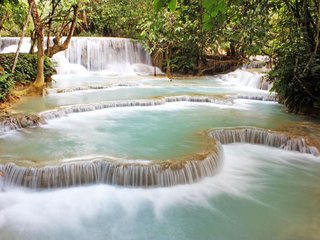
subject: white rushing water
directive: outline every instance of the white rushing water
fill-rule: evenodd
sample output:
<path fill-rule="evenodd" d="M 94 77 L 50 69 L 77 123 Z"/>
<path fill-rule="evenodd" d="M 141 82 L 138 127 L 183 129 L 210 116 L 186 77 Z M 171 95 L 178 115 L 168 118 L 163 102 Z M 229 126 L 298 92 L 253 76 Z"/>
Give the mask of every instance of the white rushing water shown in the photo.
<path fill-rule="evenodd" d="M 67 50 L 61 53 L 56 54 L 54 58 L 58 63 L 58 74 L 70 74 L 79 73 L 87 71 L 96 72 L 101 72 L 105 75 L 116 75 L 120 74 L 125 75 L 153 74 L 154 69 L 151 65 L 151 60 L 149 54 L 142 48 L 141 44 L 134 40 L 122 38 L 97 38 L 89 37 L 81 38 L 73 37 L 71 43 Z M 159 68 L 156 73 L 160 73 Z"/>
<path fill-rule="evenodd" d="M 270 90 L 272 86 L 272 85 L 264 80 L 264 78 L 265 74 L 263 74 L 256 72 L 252 72 L 245 70 L 239 69 L 235 71 L 228 74 L 222 75 L 222 79 L 226 82 L 230 84 L 247 87 L 255 89 Z"/>
<path fill-rule="evenodd" d="M 83 74 L 89 72 L 98 72 L 102 75 L 153 75 L 155 70 L 157 74 L 162 74 L 161 70 L 152 66 L 151 60 L 149 55 L 142 47 L 140 43 L 132 39 L 120 38 L 84 37 L 73 37 L 67 50 L 56 54 L 52 57 L 57 63 L 57 68 L 58 74 Z M 0 38 L 0 53 L 11 53 L 16 51 L 19 38 Z M 29 38 L 25 38 L 22 45 L 21 52 L 29 52 L 31 44 Z"/>

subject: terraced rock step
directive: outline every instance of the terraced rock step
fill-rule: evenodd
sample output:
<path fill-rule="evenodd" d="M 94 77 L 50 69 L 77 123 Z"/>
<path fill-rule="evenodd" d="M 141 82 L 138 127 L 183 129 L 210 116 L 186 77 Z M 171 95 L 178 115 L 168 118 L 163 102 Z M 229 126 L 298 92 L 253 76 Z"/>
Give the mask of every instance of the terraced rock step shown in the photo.
<path fill-rule="evenodd" d="M 173 97 L 166 97 L 162 99 L 158 100 L 139 100 L 117 101 L 104 102 L 89 104 L 82 104 L 63 107 L 56 109 L 43 112 L 39 114 L 43 119 L 47 120 L 64 117 L 65 116 L 72 113 L 86 112 L 104 109 L 110 108 L 131 107 L 138 107 L 157 106 L 162 105 L 166 103 L 173 102 L 200 102 L 204 103 L 225 104 L 232 104 L 224 100 L 216 99 L 207 97 L 189 96 L 175 96 Z"/>
<path fill-rule="evenodd" d="M 210 132 L 211 136 L 222 144 L 239 143 L 246 143 L 263 145 L 282 149 L 291 151 L 295 151 L 303 153 L 308 153 L 317 156 L 319 155 L 319 150 L 313 146 L 309 146 L 307 142 L 304 138 L 291 136 L 284 133 L 275 132 L 267 130 L 254 128 L 226 128 L 224 129 L 215 129 Z"/>
<path fill-rule="evenodd" d="M 278 97 L 273 95 L 267 96 L 261 96 L 257 95 L 257 96 L 240 95 L 238 96 L 236 96 L 235 99 L 244 99 L 251 100 L 264 101 L 268 101 L 272 102 L 272 101 L 276 102 L 278 101 Z"/>
<path fill-rule="evenodd" d="M 41 168 L 21 167 L 11 163 L 10 164 L 0 165 L 0 184 L 2 181 L 3 188 L 14 185 L 26 187 L 34 189 L 43 188 L 53 188 L 100 183 L 130 187 L 168 187 L 181 184 L 189 184 L 197 182 L 203 178 L 213 176 L 218 170 L 222 160 L 222 147 L 218 142 L 211 152 L 203 158 L 187 160 L 158 162 L 158 163 L 148 162 L 144 164 L 140 162 L 135 164 L 133 160 L 127 163 L 121 163 L 99 159 L 95 159 L 90 161 L 69 163 L 58 166 L 49 166 Z"/>
<path fill-rule="evenodd" d="M 140 85 L 133 83 L 119 83 L 121 84 L 116 84 L 108 86 L 100 85 L 92 85 L 80 87 L 69 88 L 63 89 L 59 88 L 57 89 L 47 89 L 47 94 L 50 94 L 67 93 L 80 91 L 97 90 L 108 89 L 118 87 L 135 87 Z"/>
<path fill-rule="evenodd" d="M 227 104 L 231 105 L 232 101 L 211 98 L 209 97 L 187 96 L 175 96 L 171 97 L 166 97 L 162 99 L 158 100 L 139 100 L 117 101 L 110 101 L 88 104 L 81 104 L 62 107 L 56 109 L 45 111 L 37 115 L 35 114 L 14 114 L 6 116 L 0 116 L 0 134 L 13 130 L 17 130 L 19 129 L 38 126 L 40 123 L 44 123 L 48 120 L 53 119 L 60 118 L 72 113 L 77 113 L 93 111 L 110 108 L 131 107 L 140 107 L 155 106 L 162 105 L 169 102 L 198 102 L 220 104 Z"/>

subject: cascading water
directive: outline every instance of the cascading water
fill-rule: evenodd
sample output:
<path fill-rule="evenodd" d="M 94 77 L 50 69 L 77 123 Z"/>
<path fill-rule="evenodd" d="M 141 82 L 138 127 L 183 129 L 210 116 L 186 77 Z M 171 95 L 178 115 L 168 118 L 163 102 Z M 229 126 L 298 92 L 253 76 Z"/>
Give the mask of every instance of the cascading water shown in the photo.
<path fill-rule="evenodd" d="M 65 51 L 65 55 L 69 62 L 83 65 L 87 70 L 92 71 L 99 71 L 107 69 L 110 66 L 115 66 L 116 70 L 122 71 L 123 66 L 130 65 L 137 63 L 141 63 L 151 65 L 151 61 L 149 56 L 145 50 L 141 46 L 138 42 L 130 39 L 118 38 L 73 38 L 68 49 Z"/>
<path fill-rule="evenodd" d="M 40 168 L 33 168 L 19 167 L 13 164 L 9 164 L 0 166 L 0 178 L 2 178 L 3 188 L 10 186 L 14 186 L 18 185 L 34 189 L 45 188 L 70 187 L 70 186 L 103 183 L 111 185 L 118 185 L 128 187 L 167 187 L 182 184 L 189 184 L 197 182 L 206 177 L 212 177 L 216 172 L 222 160 L 222 151 L 220 145 L 218 144 L 213 147 L 213 151 L 202 159 L 198 159 L 175 161 L 170 161 L 158 163 L 121 163 L 106 161 L 99 159 L 93 161 L 89 161 L 77 163 L 70 163 L 59 166 L 52 166 Z"/>
<path fill-rule="evenodd" d="M 227 74 L 223 76 L 222 77 L 223 80 L 231 84 L 236 84 L 236 85 L 248 87 L 256 89 L 266 90 L 270 90 L 272 86 L 272 85 L 265 80 L 265 74 L 261 74 L 257 72 L 250 72 L 245 70 L 239 69 L 231 73 Z"/>
<path fill-rule="evenodd" d="M 138 74 L 153 74 L 154 69 L 151 65 L 151 60 L 149 54 L 142 48 L 141 44 L 134 40 L 122 38 L 81 38 L 73 37 L 71 43 L 67 50 L 62 53 L 58 53 L 54 58 L 58 61 L 58 71 L 60 74 L 73 73 L 77 73 L 77 71 L 85 69 L 89 71 L 104 71 L 105 74 L 123 74 L 127 75 Z M 74 69 L 75 65 L 79 67 L 78 69 Z M 160 73 L 158 68 L 156 73 Z M 68 61 L 67 68 L 65 65 Z"/>
<path fill-rule="evenodd" d="M 91 72 L 100 72 L 104 75 L 153 75 L 155 71 L 157 75 L 162 73 L 159 68 L 152 67 L 150 56 L 142 47 L 140 43 L 132 39 L 120 38 L 106 38 L 84 37 L 73 37 L 67 50 L 58 53 L 53 56 L 53 58 L 57 63 L 57 68 L 58 74 L 80 74 L 88 71 Z M 19 38 L 0 38 L 0 53 L 6 53 L 15 52 L 18 44 Z M 28 52 L 30 48 L 30 38 L 25 38 L 20 52 Z"/>
<path fill-rule="evenodd" d="M 284 133 L 271 132 L 266 130 L 253 128 L 233 129 L 234 128 L 228 129 L 216 129 L 211 131 L 211 136 L 218 141 L 223 144 L 238 143 L 245 143 L 256 144 L 274 147 L 287 150 L 300 152 L 303 153 L 307 153 L 312 154 L 316 156 L 320 154 L 316 147 L 308 146 L 306 140 L 300 137 L 292 137 Z"/>
<path fill-rule="evenodd" d="M 12 53 L 16 52 L 18 43 L 19 42 L 19 38 L 15 37 L 4 37 L 0 38 L 0 52 L 3 53 Z M 24 38 L 23 41 L 22 48 L 21 46 L 20 52 L 29 52 L 31 46 L 29 38 Z"/>

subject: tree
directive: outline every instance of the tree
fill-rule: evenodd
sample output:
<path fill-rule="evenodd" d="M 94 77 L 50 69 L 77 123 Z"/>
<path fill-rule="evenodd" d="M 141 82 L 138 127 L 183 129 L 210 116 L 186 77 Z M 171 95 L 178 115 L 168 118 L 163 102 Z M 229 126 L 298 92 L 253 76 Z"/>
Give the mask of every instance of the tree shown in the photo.
<path fill-rule="evenodd" d="M 278 41 L 282 44 L 278 44 L 275 51 L 277 59 L 275 67 L 271 74 L 271 79 L 274 83 L 274 90 L 278 92 L 281 102 L 285 104 L 290 112 L 310 114 L 320 108 L 320 52 L 319 48 L 320 34 L 320 7 L 318 1 L 308 0 L 284 0 L 278 14 L 278 23 L 283 30 L 276 36 Z"/>
<path fill-rule="evenodd" d="M 31 13 L 33 20 L 34 25 L 37 38 L 37 49 L 38 47 L 37 54 L 37 75 L 35 80 L 32 86 L 37 92 L 42 91 L 42 89 L 44 85 L 44 31 L 42 23 L 40 17 L 38 13 L 37 6 L 35 2 L 35 0 L 28 0 L 29 7 L 31 8 Z"/>
<path fill-rule="evenodd" d="M 224 14 L 226 6 L 224 0 L 211 1 L 209 0 L 183 0 L 179 1 L 171 0 L 155 0 L 153 2 L 155 11 L 157 15 L 148 21 L 152 23 L 145 24 L 145 29 L 142 34 L 149 42 L 151 52 L 155 51 L 157 52 L 161 49 L 165 56 L 167 75 L 171 75 L 171 68 L 184 73 L 201 73 L 204 65 L 207 63 L 204 55 L 204 51 L 214 41 L 215 37 L 213 31 L 219 28 L 225 19 Z"/>
<path fill-rule="evenodd" d="M 36 91 L 41 91 L 45 83 L 44 80 L 43 67 L 44 69 L 44 58 L 45 54 L 51 57 L 55 54 L 66 49 L 67 49 L 76 26 L 79 7 L 79 5 L 74 2 L 58 0 L 52 0 L 50 4 L 51 8 L 48 15 L 41 19 L 36 5 L 35 0 L 28 0 L 29 6 L 31 9 L 31 13 L 33 20 L 38 49 L 37 52 L 38 61 L 37 66 L 37 76 L 32 86 Z M 47 50 L 44 49 L 44 31 L 45 29 L 48 35 L 47 42 Z M 50 46 L 51 39 L 50 37 L 53 30 L 55 37 L 53 40 L 53 46 Z M 67 36 L 62 44 L 61 41 L 62 35 L 67 32 Z M 73 11 L 72 20 L 69 19 L 69 14 Z M 44 10 L 46 7 L 46 1 L 42 7 Z"/>

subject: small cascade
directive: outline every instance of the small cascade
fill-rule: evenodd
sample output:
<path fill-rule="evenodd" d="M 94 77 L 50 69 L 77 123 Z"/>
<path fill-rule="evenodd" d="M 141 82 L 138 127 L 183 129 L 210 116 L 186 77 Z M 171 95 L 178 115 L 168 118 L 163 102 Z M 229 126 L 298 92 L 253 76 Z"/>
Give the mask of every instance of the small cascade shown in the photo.
<path fill-rule="evenodd" d="M 110 108 L 131 107 L 138 107 L 157 106 L 162 105 L 166 103 L 173 102 L 194 102 L 203 103 L 224 104 L 228 104 L 228 102 L 221 100 L 211 98 L 207 97 L 189 96 L 175 96 L 173 97 L 166 97 L 160 100 L 135 100 L 125 101 L 105 102 L 90 104 L 82 104 L 63 107 L 56 109 L 43 112 L 39 114 L 40 117 L 46 120 L 54 119 L 63 117 L 73 113 L 87 112 L 104 109 Z"/>
<path fill-rule="evenodd" d="M 317 148 L 312 146 L 309 146 L 305 139 L 300 137 L 292 137 L 283 133 L 279 133 L 261 129 L 253 128 L 246 128 L 242 129 L 234 128 L 236 129 L 230 128 L 232 129 L 226 128 L 228 129 L 215 129 L 210 132 L 211 136 L 222 144 L 239 143 L 246 143 L 263 145 L 282 149 L 292 151 L 311 154 L 317 156 L 320 154 Z"/>
<path fill-rule="evenodd" d="M 241 86 L 253 88 L 263 90 L 270 90 L 272 86 L 272 85 L 267 82 L 265 78 L 265 74 L 263 74 L 256 72 L 252 72 L 244 70 L 238 69 L 238 70 L 222 76 L 222 80 L 227 82 L 233 84 Z"/>
<path fill-rule="evenodd" d="M 235 99 L 239 99 L 254 100 L 261 101 L 278 102 L 278 99 L 276 95 L 262 96 L 260 96 L 256 95 L 258 96 L 243 95 L 239 95 L 235 97 Z"/>
<path fill-rule="evenodd" d="M 21 186 L 34 189 L 45 188 L 55 188 L 100 183 L 130 187 L 168 187 L 181 184 L 189 184 L 197 182 L 204 178 L 213 176 L 217 171 L 222 160 L 222 147 L 218 142 L 209 154 L 202 159 L 198 159 L 174 161 L 168 161 L 156 163 L 133 163 L 133 161 L 126 163 L 117 163 L 100 159 L 96 159 L 86 162 L 77 162 L 69 163 L 58 166 L 48 166 L 40 168 L 20 167 L 11 163 L 0 166 L 0 178 L 4 188 L 8 186 Z"/>

